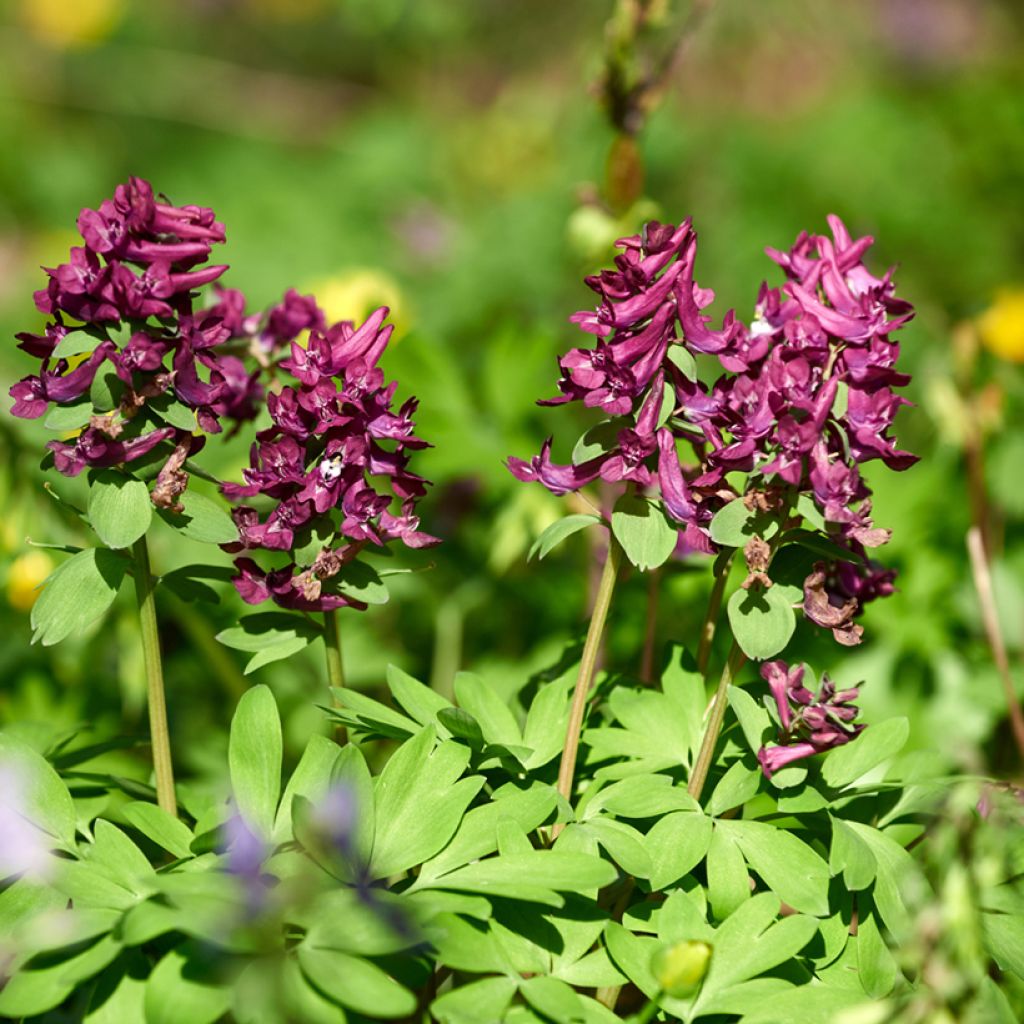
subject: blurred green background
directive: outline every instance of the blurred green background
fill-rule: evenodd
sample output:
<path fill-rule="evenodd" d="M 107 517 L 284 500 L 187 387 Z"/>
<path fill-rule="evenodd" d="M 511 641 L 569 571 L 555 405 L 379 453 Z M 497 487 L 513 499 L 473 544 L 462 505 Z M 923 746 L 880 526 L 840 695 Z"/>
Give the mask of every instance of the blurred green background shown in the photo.
<path fill-rule="evenodd" d="M 865 719 L 907 713 L 917 748 L 936 750 L 950 765 L 1017 775 L 1002 692 L 981 627 L 963 536 L 975 515 L 989 521 L 1000 615 L 1018 685 L 1024 633 L 1024 377 L 1024 7 L 1016 0 L 722 0 L 711 9 L 640 139 L 647 199 L 616 224 L 596 204 L 613 133 L 595 96 L 612 0 L 148 0 L 6 0 L 0 24 L 0 299 L 0 374 L 4 387 L 36 368 L 10 336 L 42 324 L 30 295 L 74 241 L 74 218 L 135 173 L 176 201 L 212 206 L 228 230 L 226 283 L 247 291 L 253 309 L 275 302 L 289 286 L 316 293 L 334 316 L 359 316 L 381 301 L 392 305 L 400 333 L 384 367 L 421 400 L 420 433 L 435 444 L 417 467 L 436 483 L 422 510 L 425 528 L 446 540 L 428 556 L 401 557 L 424 570 L 401 580 L 388 607 L 344 616 L 347 669 L 353 686 L 377 690 L 390 660 L 446 691 L 457 668 L 476 669 L 513 691 L 581 634 L 592 553 L 579 535 L 540 564 L 525 562 L 529 543 L 568 503 L 514 482 L 501 464 L 508 454 L 529 455 L 553 431 L 566 451 L 586 419 L 532 404 L 555 392 L 556 356 L 577 342 L 567 316 L 592 301 L 580 278 L 604 261 L 617 228 L 635 230 L 644 211 L 674 222 L 692 214 L 701 238 L 697 277 L 719 295 L 712 311 L 749 317 L 761 278 L 779 282 L 763 246 L 787 247 L 801 229 L 823 232 L 829 211 L 878 239 L 871 266 L 899 265 L 899 289 L 919 310 L 902 337 L 915 406 L 901 413 L 899 440 L 923 458 L 908 474 L 873 473 L 876 521 L 895 532 L 880 557 L 899 568 L 899 593 L 867 611 L 865 644 L 850 653 L 803 625 L 792 650 L 849 685 L 863 679 Z M 81 539 L 75 519 L 44 493 L 38 464 L 44 428 L 6 416 L 1 419 L 3 517 L 0 523 L 0 719 L 41 735 L 88 723 L 100 733 L 144 730 L 144 686 L 129 594 L 94 632 L 49 650 L 28 647 L 31 590 L 56 563 L 25 542 Z M 176 760 L 196 773 L 220 762 L 223 737 L 207 727 L 226 720 L 244 686 L 241 657 L 211 639 L 244 609 L 232 594 L 213 609 L 164 596 L 161 609 Z M 322 723 L 322 652 L 316 648 L 257 673 L 282 696 L 293 746 Z M 664 573 L 657 610 L 659 639 L 692 641 L 702 616 L 709 572 L 690 561 Z M 608 663 L 624 672 L 637 670 L 648 604 L 645 580 L 627 579 L 614 604 Z M 221 553 L 183 546 L 158 524 L 152 538 L 156 572 Z M 243 435 L 211 458 L 218 473 L 237 478 L 249 442 Z M 83 485 L 54 478 L 57 491 L 73 500 Z M 145 773 L 145 762 L 120 755 L 120 771 Z"/>

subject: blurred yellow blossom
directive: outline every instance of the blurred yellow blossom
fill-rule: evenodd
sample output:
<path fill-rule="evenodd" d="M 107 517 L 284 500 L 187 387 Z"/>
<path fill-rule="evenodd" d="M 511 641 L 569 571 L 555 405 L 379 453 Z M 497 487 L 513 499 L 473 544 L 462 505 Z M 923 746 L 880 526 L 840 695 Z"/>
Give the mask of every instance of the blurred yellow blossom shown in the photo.
<path fill-rule="evenodd" d="M 20 13 L 21 21 L 31 33 L 42 41 L 57 49 L 68 49 L 91 45 L 101 41 L 109 35 L 119 21 L 124 9 L 124 0 L 20 0 Z"/>
<path fill-rule="evenodd" d="M 982 342 L 995 355 L 1013 362 L 1024 362 L 1024 288 L 1018 287 L 1000 290 L 991 306 L 978 318 L 977 325 Z"/>
<path fill-rule="evenodd" d="M 7 575 L 7 597 L 10 605 L 17 610 L 25 612 L 29 611 L 39 594 L 39 587 L 53 571 L 55 567 L 52 559 L 43 550 L 32 550 L 18 557 L 10 564 Z"/>
<path fill-rule="evenodd" d="M 323 310 L 329 325 L 342 320 L 348 320 L 360 323 L 379 306 L 387 306 L 390 310 L 390 322 L 394 324 L 396 339 L 407 333 L 410 325 L 408 304 L 397 282 L 384 271 L 372 268 L 357 268 L 314 281 L 301 290 L 304 294 L 312 293 Z"/>

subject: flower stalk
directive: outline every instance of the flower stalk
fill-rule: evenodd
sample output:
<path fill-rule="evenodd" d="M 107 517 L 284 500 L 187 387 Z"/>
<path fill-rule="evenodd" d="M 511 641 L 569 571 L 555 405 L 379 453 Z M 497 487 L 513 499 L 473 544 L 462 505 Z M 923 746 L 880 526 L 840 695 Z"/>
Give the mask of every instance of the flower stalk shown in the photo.
<path fill-rule="evenodd" d="M 717 567 L 706 615 L 701 628 L 696 661 L 698 670 L 702 675 L 706 673 L 712 645 L 720 613 L 726 584 L 732 562 L 733 554 L 728 554 Z"/>
<path fill-rule="evenodd" d="M 714 757 L 714 752 L 723 722 L 727 699 L 728 688 L 746 658 L 734 640 L 714 697 L 712 701 L 702 741 L 687 788 L 688 792 L 694 799 L 699 801 Z"/>
<path fill-rule="evenodd" d="M 331 609 L 323 612 L 324 622 L 324 635 L 326 651 L 326 662 L 328 683 L 332 690 L 344 688 L 345 684 L 344 668 L 341 645 L 340 626 L 337 609 Z M 346 740 L 346 731 L 344 727 L 339 725 L 336 731 L 336 738 L 338 742 L 343 744 Z M 334 696 L 333 703 L 338 707 L 338 700 Z"/>
<path fill-rule="evenodd" d="M 579 672 L 574 690 L 564 745 L 560 763 L 557 787 L 559 792 L 566 800 L 570 800 L 581 731 L 587 702 L 592 685 L 605 624 L 622 558 L 622 549 L 613 535 L 609 534 L 608 550 L 596 596 L 582 655 Z M 564 826 L 557 822 L 552 828 L 552 839 L 557 838 Z"/>
<path fill-rule="evenodd" d="M 158 805 L 172 816 L 177 817 L 177 805 L 167 715 L 165 691 L 155 601 L 154 583 L 151 573 L 148 549 L 144 536 L 133 544 L 134 575 L 143 647 L 144 662 L 147 681 L 147 695 L 153 762 Z"/>

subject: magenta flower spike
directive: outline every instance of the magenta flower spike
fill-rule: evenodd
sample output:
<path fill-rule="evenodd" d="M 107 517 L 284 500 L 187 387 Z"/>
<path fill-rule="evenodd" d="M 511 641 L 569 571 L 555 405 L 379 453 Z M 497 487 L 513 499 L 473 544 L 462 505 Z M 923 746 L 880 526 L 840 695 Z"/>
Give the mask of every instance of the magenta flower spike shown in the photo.
<path fill-rule="evenodd" d="M 277 365 L 294 379 L 267 399 L 272 425 L 259 433 L 241 483 L 226 483 L 222 491 L 232 500 L 262 497 L 271 501 L 266 514 L 245 503 L 232 511 L 241 539 L 225 549 L 237 553 L 235 587 L 248 604 L 271 600 L 284 608 L 328 612 L 341 607 L 366 608 L 365 603 L 338 590 L 338 577 L 365 548 L 381 548 L 395 539 L 412 548 L 432 547 L 439 539 L 421 531 L 414 507 L 429 483 L 409 469 L 411 452 L 428 446 L 414 434 L 415 398 L 393 408 L 396 383 L 385 385 L 384 372 L 376 365 L 393 331 L 385 322 L 388 310 L 382 306 L 360 327 L 344 322 L 310 332 L 306 346 L 291 338 L 289 355 Z M 266 570 L 249 554 L 261 550 L 287 553 L 288 564 Z M 291 331 L 297 320 L 284 329 L 285 307 L 302 305 L 300 297 L 291 292 L 278 309 L 278 338 Z M 319 309 L 311 321 L 323 324 Z"/>

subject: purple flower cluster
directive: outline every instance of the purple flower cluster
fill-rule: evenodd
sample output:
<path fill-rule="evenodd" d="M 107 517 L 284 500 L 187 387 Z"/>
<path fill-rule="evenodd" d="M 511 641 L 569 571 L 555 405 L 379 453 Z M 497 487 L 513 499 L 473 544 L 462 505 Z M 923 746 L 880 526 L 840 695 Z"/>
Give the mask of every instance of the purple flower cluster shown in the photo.
<path fill-rule="evenodd" d="M 614 269 L 586 279 L 602 300 L 596 309 L 575 314 L 571 320 L 598 338 L 592 347 L 574 349 L 560 359 L 560 395 L 539 405 L 579 401 L 608 415 L 616 443 L 567 466 L 552 462 L 550 438 L 530 462 L 510 457 L 509 468 L 520 481 L 538 480 L 556 495 L 576 490 L 596 480 L 629 482 L 652 497 L 660 497 L 665 511 L 681 528 L 687 549 L 712 553 L 709 525 L 714 513 L 734 496 L 725 474 L 736 471 L 750 474 L 748 498 L 771 492 L 791 508 L 800 492 L 811 496 L 825 519 L 830 539 L 849 552 L 849 559 L 823 568 L 824 603 L 844 607 L 891 590 L 891 577 L 876 579 L 865 551 L 888 540 L 888 532 L 872 526 L 868 489 L 860 473 L 861 464 L 878 458 L 897 471 L 911 466 L 916 457 L 898 448 L 890 435 L 894 417 L 906 400 L 895 393 L 909 378 L 895 369 L 900 348 L 891 335 L 913 315 L 909 304 L 895 296 L 891 272 L 877 278 L 862 263 L 872 238 L 853 241 L 840 219 L 831 216 L 831 237 L 802 234 L 788 253 L 767 250 L 788 276 L 781 289 L 762 284 L 749 326 L 729 311 L 718 329 L 704 311 L 715 295 L 695 282 L 696 237 L 688 220 L 678 227 L 649 223 L 642 234 L 620 240 Z M 855 634 L 848 610 L 831 626 L 849 641 Z M 704 385 L 694 370 L 700 357 L 714 382 Z M 815 603 L 820 618 L 834 618 Z"/>
<path fill-rule="evenodd" d="M 195 206 L 178 207 L 157 200 L 149 182 L 133 177 L 95 210 L 83 209 L 77 223 L 84 245 L 72 249 L 67 263 L 46 270 L 49 284 L 34 295 L 38 309 L 53 318 L 42 335 L 19 333 L 20 348 L 42 361 L 40 371 L 12 386 L 13 414 L 26 418 L 42 417 L 51 403 L 69 405 L 83 399 L 106 364 L 111 365 L 119 383 L 112 401 L 102 399 L 73 443 L 49 442 L 58 471 L 74 476 L 87 466 L 102 467 L 136 460 L 164 441 L 196 451 L 202 440 L 168 422 L 164 405 L 168 398 L 193 410 L 199 427 L 208 434 L 220 431 L 220 418 L 251 418 L 261 389 L 239 360 L 218 351 L 231 333 L 218 311 L 194 311 L 195 290 L 219 278 L 228 267 L 207 264 L 212 245 L 224 241 L 224 231 L 211 210 Z M 165 496 L 172 507 L 177 495 Z"/>
<path fill-rule="evenodd" d="M 393 330 L 384 323 L 389 310 L 382 306 L 360 328 L 343 321 L 323 331 L 312 329 L 306 348 L 292 340 L 290 356 L 277 364 L 297 382 L 267 396 L 267 406 L 273 425 L 257 434 L 243 484 L 224 484 L 224 494 L 234 500 L 262 495 L 272 500 L 273 508 L 263 519 L 257 509 L 243 504 L 232 511 L 241 539 L 226 549 L 233 552 L 260 549 L 288 554 L 285 566 L 265 571 L 251 557 L 236 558 L 236 589 L 251 605 L 270 599 L 283 607 L 304 610 L 328 610 L 344 606 L 364 608 L 364 604 L 338 591 L 337 578 L 367 544 L 379 547 L 396 538 L 413 549 L 436 544 L 438 539 L 420 531 L 415 505 L 429 483 L 407 469 L 411 451 L 428 446 L 414 434 L 413 414 L 418 402 L 411 398 L 392 411 L 397 382 L 385 385 L 383 372 L 377 365 Z"/>
<path fill-rule="evenodd" d="M 757 756 L 766 777 L 796 761 L 847 743 L 854 738 L 866 727 L 862 724 L 853 724 L 858 712 L 853 703 L 858 694 L 858 688 L 837 691 L 834 683 L 824 674 L 818 695 L 803 685 L 804 665 L 791 667 L 779 660 L 762 665 L 761 674 L 768 684 L 777 707 L 780 725 L 779 746 L 760 748 Z"/>

